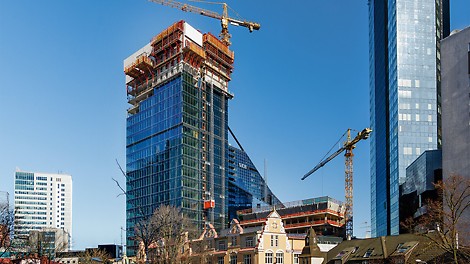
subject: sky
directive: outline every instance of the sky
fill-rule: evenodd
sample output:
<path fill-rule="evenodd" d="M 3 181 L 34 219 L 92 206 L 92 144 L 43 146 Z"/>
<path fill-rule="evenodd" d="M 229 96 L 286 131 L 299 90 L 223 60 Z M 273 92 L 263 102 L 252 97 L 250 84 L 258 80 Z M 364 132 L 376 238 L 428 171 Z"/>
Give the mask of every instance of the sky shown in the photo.
<path fill-rule="evenodd" d="M 151 38 L 175 22 L 183 19 L 202 32 L 220 33 L 220 23 L 216 20 L 143 0 L 74 0 L 66 1 L 0 0 L 0 139 L 0 191 L 8 191 L 13 201 L 14 170 L 71 174 L 73 178 L 73 249 L 80 249 L 110 243 L 121 244 L 121 227 L 125 227 L 125 199 L 111 178 L 125 182 L 115 161 L 125 166 L 125 125 L 127 104 L 123 68 L 123 60 L 149 42 Z M 344 157 L 338 157 L 304 181 L 299 179 L 318 163 L 349 127 L 358 131 L 369 126 L 368 6 L 366 0 L 242 1 L 226 1 L 236 12 L 229 13 L 261 24 L 261 30 L 251 33 L 246 28 L 230 27 L 235 58 L 234 71 L 228 89 L 235 95 L 229 104 L 229 125 L 262 174 L 266 159 L 269 185 L 275 194 L 284 202 L 327 195 L 344 201 Z M 354 235 L 364 237 L 370 228 L 370 202 L 369 141 L 360 141 L 354 151 Z M 451 5 L 451 29 L 461 29 L 470 25 L 470 0 L 452 0 Z M 221 12 L 221 6 L 190 2 L 206 9 Z"/>

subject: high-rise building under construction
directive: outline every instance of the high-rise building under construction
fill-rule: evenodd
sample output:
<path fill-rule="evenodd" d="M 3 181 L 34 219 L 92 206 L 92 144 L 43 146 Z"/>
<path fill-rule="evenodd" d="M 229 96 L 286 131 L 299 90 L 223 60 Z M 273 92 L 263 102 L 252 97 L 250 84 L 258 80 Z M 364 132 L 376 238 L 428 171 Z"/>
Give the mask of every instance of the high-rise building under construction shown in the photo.
<path fill-rule="evenodd" d="M 127 196 L 126 207 L 128 254 L 134 254 L 133 228 L 138 221 L 152 214 L 156 207 L 163 204 L 176 206 L 200 228 L 206 223 L 211 223 L 217 228 L 223 228 L 227 222 L 228 203 L 226 198 L 227 188 L 226 168 L 228 145 L 228 100 L 233 97 L 228 88 L 234 60 L 234 53 L 216 37 L 209 33 L 202 34 L 184 21 L 179 21 L 156 36 L 145 46 L 124 61 L 129 108 L 127 120 L 126 165 L 127 180 L 126 185 Z"/>

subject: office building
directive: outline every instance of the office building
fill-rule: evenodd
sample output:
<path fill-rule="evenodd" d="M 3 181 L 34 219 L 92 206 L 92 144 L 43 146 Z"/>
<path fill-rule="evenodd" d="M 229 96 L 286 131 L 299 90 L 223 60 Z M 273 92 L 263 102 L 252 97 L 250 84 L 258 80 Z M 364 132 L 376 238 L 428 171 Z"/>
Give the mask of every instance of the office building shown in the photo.
<path fill-rule="evenodd" d="M 441 42 L 442 56 L 442 83 L 443 90 L 442 95 L 443 101 L 442 105 L 443 127 L 443 145 L 442 149 L 443 167 L 443 179 L 445 180 L 454 175 L 464 177 L 470 180 L 470 26 L 460 31 L 457 31 L 446 38 Z M 458 228 L 469 229 L 465 224 L 465 219 L 470 219 L 470 212 L 468 211 L 461 217 L 463 220 Z"/>
<path fill-rule="evenodd" d="M 229 146 L 228 153 L 228 165 L 227 169 L 228 185 L 228 211 L 229 219 L 233 219 L 237 218 L 236 212 L 243 209 L 264 207 L 272 205 L 281 204 L 280 200 L 276 197 L 268 186 L 266 181 L 261 175 L 245 151 L 241 149 L 231 146 Z"/>
<path fill-rule="evenodd" d="M 434 186 L 435 183 L 442 180 L 442 150 L 429 150 L 424 152 L 413 162 L 406 168 L 406 179 L 404 183 L 400 185 L 399 211 L 400 223 L 404 223 L 409 218 L 417 219 L 426 213 L 426 204 L 429 199 L 437 201 L 439 197 L 437 191 Z M 405 233 L 410 231 L 401 226 L 400 229 L 400 233 Z"/>
<path fill-rule="evenodd" d="M 132 240 L 134 227 L 137 222 L 152 214 L 159 205 L 166 204 L 181 208 L 184 215 L 192 220 L 201 231 L 205 223 L 212 223 L 217 229 L 224 228 L 228 223 L 227 180 L 226 171 L 228 144 L 228 101 L 233 97 L 228 88 L 234 60 L 234 53 L 216 37 L 209 33 L 203 34 L 184 21 L 179 21 L 161 32 L 146 45 L 124 61 L 129 108 L 127 120 L 126 164 L 127 182 L 127 253 L 131 256 L 135 255 L 136 246 Z"/>
<path fill-rule="evenodd" d="M 442 105 L 443 127 L 443 173 L 445 178 L 454 174 L 470 178 L 470 26 L 462 30 L 454 32 L 448 37 L 441 42 L 442 58 L 442 95 L 443 101 Z"/>
<path fill-rule="evenodd" d="M 15 236 L 21 237 L 25 237 L 29 235 L 31 231 L 40 231 L 46 228 L 54 228 L 61 229 L 68 234 L 69 242 L 72 241 L 72 175 L 18 171 L 15 174 L 14 196 L 15 214 Z M 68 243 L 69 248 L 72 243 Z"/>
<path fill-rule="evenodd" d="M 40 230 L 34 230 L 30 231 L 29 238 L 29 243 L 32 252 L 39 254 L 41 256 L 46 256 L 51 259 L 55 257 L 57 252 L 67 252 L 70 248 L 69 244 L 70 240 L 68 234 L 64 229 L 54 228 L 44 228 Z"/>
<path fill-rule="evenodd" d="M 399 233 L 399 185 L 405 181 L 406 169 L 423 151 L 440 148 L 441 142 L 440 122 L 441 64 L 440 42 L 449 32 L 449 0 L 403 0 L 391 1 L 369 0 L 370 114 L 371 129 L 375 131 L 371 135 L 371 226 L 372 236 L 394 235 Z"/>

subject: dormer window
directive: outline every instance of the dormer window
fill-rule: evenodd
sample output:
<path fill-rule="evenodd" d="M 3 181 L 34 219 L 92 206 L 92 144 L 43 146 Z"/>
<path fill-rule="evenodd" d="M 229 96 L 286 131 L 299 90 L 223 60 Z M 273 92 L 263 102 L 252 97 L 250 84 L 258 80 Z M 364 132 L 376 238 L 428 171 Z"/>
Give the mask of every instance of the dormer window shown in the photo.
<path fill-rule="evenodd" d="M 372 254 L 374 249 L 373 248 L 369 248 L 365 253 L 363 256 L 365 258 L 369 258 Z"/>

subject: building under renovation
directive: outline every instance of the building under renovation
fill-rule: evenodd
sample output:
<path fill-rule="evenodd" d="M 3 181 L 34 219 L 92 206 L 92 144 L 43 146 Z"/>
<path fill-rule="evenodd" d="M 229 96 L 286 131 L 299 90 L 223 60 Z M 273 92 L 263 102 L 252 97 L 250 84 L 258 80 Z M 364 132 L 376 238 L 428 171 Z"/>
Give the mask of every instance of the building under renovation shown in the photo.
<path fill-rule="evenodd" d="M 286 232 L 290 234 L 306 234 L 312 226 L 318 235 L 325 236 L 344 237 L 345 225 L 344 213 L 345 209 L 342 203 L 330 197 L 320 197 L 290 202 L 285 203 L 274 206 L 270 206 L 258 208 L 247 209 L 236 212 L 240 221 L 240 225 L 245 228 L 258 226 L 263 224 L 266 220 L 266 218 L 274 207 L 282 219 Z"/>
<path fill-rule="evenodd" d="M 131 255 L 135 247 L 131 239 L 135 223 L 144 217 L 151 215 L 158 205 L 167 204 L 182 208 L 183 213 L 193 221 L 201 229 L 205 222 L 211 223 L 217 228 L 224 228 L 227 221 L 228 204 L 226 200 L 227 181 L 225 172 L 228 143 L 228 100 L 233 97 L 228 88 L 234 60 L 234 53 L 216 37 L 209 33 L 203 34 L 184 21 L 179 21 L 169 27 L 156 36 L 145 46 L 124 61 L 128 101 L 131 106 L 128 110 L 126 151 L 127 179 L 127 244 Z"/>

